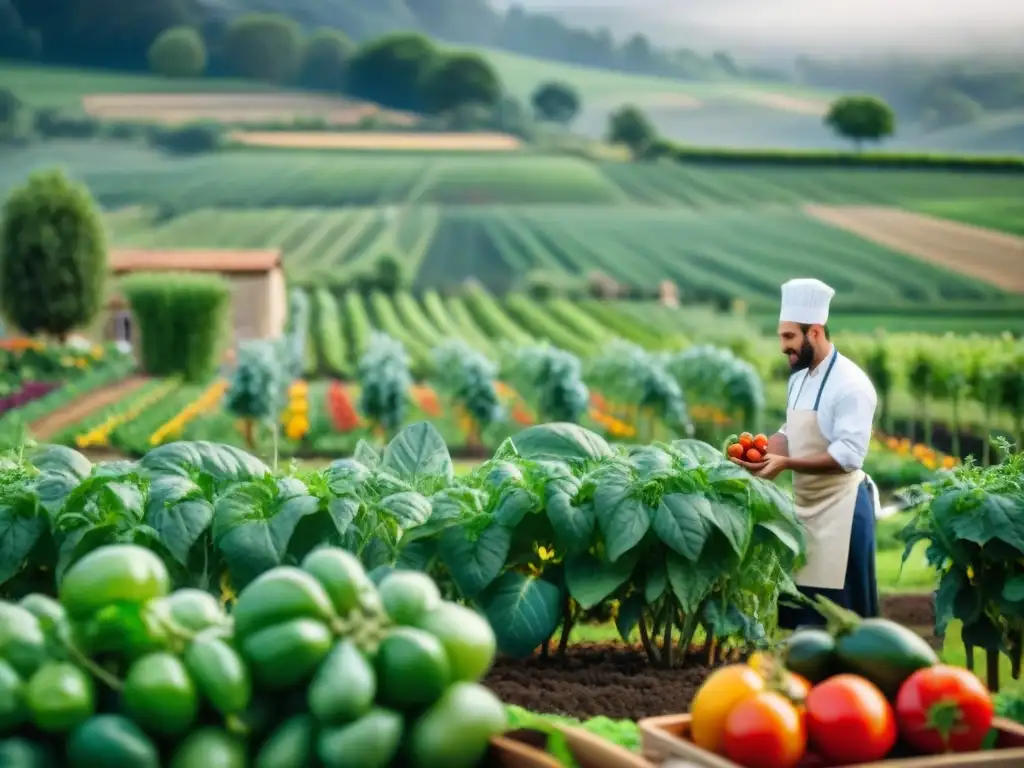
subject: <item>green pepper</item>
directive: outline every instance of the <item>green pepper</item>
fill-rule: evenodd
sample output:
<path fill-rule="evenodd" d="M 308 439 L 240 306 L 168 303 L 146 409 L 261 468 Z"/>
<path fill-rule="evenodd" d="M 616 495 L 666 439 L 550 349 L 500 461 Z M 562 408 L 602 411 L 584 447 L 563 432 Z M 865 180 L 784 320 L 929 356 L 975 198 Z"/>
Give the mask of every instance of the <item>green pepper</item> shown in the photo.
<path fill-rule="evenodd" d="M 95 710 L 95 690 L 91 678 L 77 666 L 66 662 L 50 662 L 40 667 L 28 682 L 25 692 L 25 700 L 32 722 L 42 731 L 53 733 L 69 731 L 93 715 Z"/>
<path fill-rule="evenodd" d="M 225 625 L 227 617 L 217 599 L 212 595 L 201 590 L 186 588 L 177 590 L 171 594 L 154 602 L 152 606 L 154 610 L 167 616 L 180 628 L 194 634 L 213 627 Z"/>
<path fill-rule="evenodd" d="M 270 690 L 284 689 L 308 680 L 330 651 L 333 643 L 333 635 L 325 624 L 309 619 L 296 619 L 264 628 L 245 639 L 242 645 L 243 654 L 248 661 L 253 675 L 258 684 Z"/>
<path fill-rule="evenodd" d="M 96 715 L 77 727 L 69 739 L 67 750 L 68 763 L 73 768 L 160 768 L 160 761 L 157 749 L 149 737 L 130 720 L 118 715 Z"/>
<path fill-rule="evenodd" d="M 375 586 L 366 573 L 358 558 L 343 549 L 332 547 L 322 547 L 308 554 L 301 564 L 303 570 L 313 575 L 326 591 L 337 615 L 344 617 L 350 614 L 353 610 L 360 609 L 369 612 L 377 612 L 381 610 L 380 599 Z"/>
<path fill-rule="evenodd" d="M 36 616 L 24 608 L 9 602 L 0 602 L 0 659 L 6 660 L 22 678 L 26 679 L 36 671 L 47 657 L 47 644 L 44 632 Z"/>
<path fill-rule="evenodd" d="M 350 640 L 341 639 L 318 670 L 308 690 L 308 704 L 310 712 L 322 723 L 328 724 L 343 723 L 354 720 L 368 712 L 373 706 L 376 693 L 376 675 L 373 667 Z"/>
<path fill-rule="evenodd" d="M 292 567 L 282 566 L 263 573 L 242 590 L 233 611 L 235 636 L 241 640 L 265 628 L 296 619 L 314 619 L 329 624 L 336 616 L 330 600 L 320 583 L 308 573 Z"/>
<path fill-rule="evenodd" d="M 199 700 L 195 684 L 181 660 L 169 653 L 154 653 L 137 660 L 129 670 L 122 693 L 124 707 L 127 714 L 146 729 L 158 734 L 175 735 L 183 733 L 195 722 L 199 708 Z"/>
<path fill-rule="evenodd" d="M 183 658 L 184 664 L 199 690 L 210 702 L 217 711 L 226 716 L 241 713 L 248 707 L 252 698 L 252 684 L 248 670 L 238 653 L 225 642 L 217 637 L 200 635 L 188 645 Z"/>
<path fill-rule="evenodd" d="M 204 727 L 190 734 L 181 744 L 175 752 L 170 762 L 170 768 L 246 768 L 246 756 L 243 744 L 222 730 L 211 727 Z"/>
<path fill-rule="evenodd" d="M 27 717 L 27 711 L 24 699 L 25 688 L 24 683 L 12 666 L 4 661 L 0 660 L 0 733 L 5 733 L 23 723 Z"/>
<path fill-rule="evenodd" d="M 292 768 L 309 765 L 313 756 L 313 743 L 316 730 L 316 724 L 313 718 L 305 713 L 291 717 L 282 723 L 267 739 L 259 749 L 253 768 Z"/>
<path fill-rule="evenodd" d="M 166 566 L 156 554 L 144 547 L 128 544 L 105 546 L 90 552 L 68 569 L 60 586 L 60 601 L 72 620 L 88 618 L 105 607 L 117 604 L 141 605 L 152 599 L 167 595 L 170 589 L 170 579 Z"/>
<path fill-rule="evenodd" d="M 383 708 L 375 708 L 359 719 L 346 725 L 324 728 L 318 738 L 317 755 L 326 768 L 387 768 L 399 753 L 404 727 L 403 719 L 400 714 Z"/>

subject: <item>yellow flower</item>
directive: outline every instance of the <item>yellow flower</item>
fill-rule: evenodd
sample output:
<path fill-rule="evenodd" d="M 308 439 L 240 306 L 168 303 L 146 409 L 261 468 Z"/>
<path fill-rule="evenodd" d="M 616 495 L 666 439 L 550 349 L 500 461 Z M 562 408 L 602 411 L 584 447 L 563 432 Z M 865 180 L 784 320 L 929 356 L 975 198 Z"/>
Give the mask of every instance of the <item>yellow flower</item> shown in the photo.
<path fill-rule="evenodd" d="M 957 460 L 952 456 L 944 456 L 942 463 L 942 468 L 947 470 L 954 468 L 957 464 Z"/>
<path fill-rule="evenodd" d="M 538 554 L 542 561 L 547 561 L 553 559 L 555 555 L 554 551 L 545 547 L 541 546 L 536 550 Z"/>

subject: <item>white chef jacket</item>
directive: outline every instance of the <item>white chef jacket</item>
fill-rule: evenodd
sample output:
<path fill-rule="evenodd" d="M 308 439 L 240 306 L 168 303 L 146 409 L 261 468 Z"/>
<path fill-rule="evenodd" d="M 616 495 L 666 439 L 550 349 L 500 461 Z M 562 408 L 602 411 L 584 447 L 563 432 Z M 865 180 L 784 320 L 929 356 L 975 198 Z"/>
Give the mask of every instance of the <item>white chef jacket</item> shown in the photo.
<path fill-rule="evenodd" d="M 823 435 L 830 443 L 828 452 L 847 473 L 862 468 L 872 436 L 874 415 L 877 404 L 877 395 L 871 380 L 861 368 L 840 353 L 837 358 L 822 395 L 818 410 L 818 423 Z M 833 347 L 814 370 L 799 371 L 791 376 L 788 387 L 789 398 L 786 409 L 801 410 L 813 410 L 823 376 L 831 358 Z M 778 431 L 785 435 L 785 424 Z"/>

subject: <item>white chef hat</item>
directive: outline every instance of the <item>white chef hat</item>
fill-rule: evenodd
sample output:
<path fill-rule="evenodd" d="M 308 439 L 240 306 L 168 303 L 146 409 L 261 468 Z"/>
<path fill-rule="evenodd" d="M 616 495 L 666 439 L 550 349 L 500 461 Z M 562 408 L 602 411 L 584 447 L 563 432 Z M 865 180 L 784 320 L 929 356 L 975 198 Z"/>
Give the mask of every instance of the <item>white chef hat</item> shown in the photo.
<path fill-rule="evenodd" d="M 817 324 L 824 325 L 828 320 L 830 302 L 835 293 L 834 289 L 818 279 L 792 279 L 781 286 L 781 302 L 780 321 L 812 325 Z"/>

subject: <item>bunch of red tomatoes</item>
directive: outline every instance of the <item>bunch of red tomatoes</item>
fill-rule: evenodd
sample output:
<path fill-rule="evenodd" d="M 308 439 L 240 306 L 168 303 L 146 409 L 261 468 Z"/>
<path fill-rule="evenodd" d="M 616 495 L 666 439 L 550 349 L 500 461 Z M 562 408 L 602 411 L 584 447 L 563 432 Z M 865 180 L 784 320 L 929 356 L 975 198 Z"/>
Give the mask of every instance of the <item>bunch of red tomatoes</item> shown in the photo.
<path fill-rule="evenodd" d="M 782 668 L 771 655 L 756 654 L 745 664 L 730 665 L 714 672 L 700 689 L 691 706 L 690 737 L 697 746 L 723 756 L 745 768 L 795 768 L 810 754 L 826 765 L 837 766 L 881 761 L 892 752 L 898 740 L 919 753 L 969 752 L 980 750 L 993 720 L 993 703 L 987 687 L 970 671 L 941 664 L 917 670 L 905 680 L 891 703 L 877 686 L 859 674 L 838 674 L 812 686 L 807 680 Z"/>
<path fill-rule="evenodd" d="M 726 455 L 732 458 L 753 463 L 759 463 L 763 461 L 767 451 L 768 439 L 764 434 L 753 435 L 747 431 L 739 435 L 731 435 L 726 442 Z"/>

